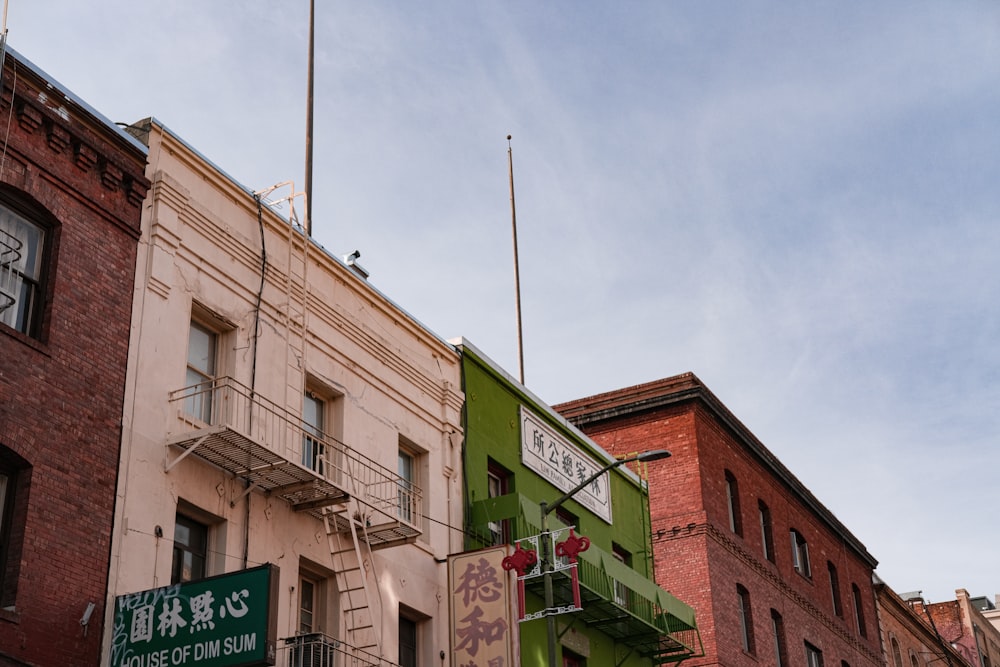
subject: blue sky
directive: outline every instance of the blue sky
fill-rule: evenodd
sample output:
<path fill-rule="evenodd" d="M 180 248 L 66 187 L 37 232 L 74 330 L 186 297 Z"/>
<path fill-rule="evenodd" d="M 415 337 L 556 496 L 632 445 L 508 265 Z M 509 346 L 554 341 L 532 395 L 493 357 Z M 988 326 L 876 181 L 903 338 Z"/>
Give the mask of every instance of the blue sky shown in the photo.
<path fill-rule="evenodd" d="M 1000 420 L 1000 224 L 1000 5 L 988 1 L 844 3 L 626 1 L 329 3 L 317 7 L 314 237 L 336 255 L 359 249 L 373 284 L 442 337 L 465 336 L 516 376 L 517 362 L 506 136 L 512 133 L 520 256 L 526 385 L 550 404 L 692 370 L 880 559 L 878 574 L 899 592 L 921 589 L 932 602 L 952 598 L 957 587 L 979 596 L 1000 593 L 993 556 L 998 551 L 994 506 Z M 109 118 L 127 123 L 153 114 L 243 185 L 256 190 L 290 179 L 303 186 L 307 2 L 239 1 L 9 0 L 9 44 Z"/>

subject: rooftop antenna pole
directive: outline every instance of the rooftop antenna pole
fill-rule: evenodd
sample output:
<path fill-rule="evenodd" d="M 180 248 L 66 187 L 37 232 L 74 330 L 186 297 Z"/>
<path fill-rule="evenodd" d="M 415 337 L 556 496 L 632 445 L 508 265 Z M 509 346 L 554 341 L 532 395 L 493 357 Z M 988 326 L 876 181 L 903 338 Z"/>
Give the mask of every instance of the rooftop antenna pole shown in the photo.
<path fill-rule="evenodd" d="M 308 49 L 307 84 L 307 100 L 305 162 L 305 212 L 304 229 L 307 236 L 312 236 L 312 177 L 313 155 L 313 117 L 314 95 L 314 39 L 315 17 L 315 0 L 310 0 Z"/>
<path fill-rule="evenodd" d="M 517 232 L 512 156 L 511 135 L 507 135 L 508 149 L 509 183 L 513 240 L 515 287 L 516 318 L 517 330 L 517 341 L 519 361 L 519 382 L 524 385 L 524 363 L 520 292 Z"/>

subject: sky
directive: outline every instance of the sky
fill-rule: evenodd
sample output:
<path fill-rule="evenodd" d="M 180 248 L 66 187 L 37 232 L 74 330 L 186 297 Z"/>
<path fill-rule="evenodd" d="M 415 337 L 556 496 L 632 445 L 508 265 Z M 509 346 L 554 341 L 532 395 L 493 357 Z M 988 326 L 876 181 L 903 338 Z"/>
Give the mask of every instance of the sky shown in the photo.
<path fill-rule="evenodd" d="M 442 338 L 464 337 L 516 377 L 518 362 L 508 148 L 513 157 L 526 387 L 550 405 L 691 370 L 880 560 L 876 573 L 899 593 L 918 590 L 932 603 L 952 599 L 958 587 L 991 599 L 999 593 L 996 479 L 1000 460 L 1000 5 L 990 0 L 887 0 L 876 3 L 687 0 L 320 2 L 316 10 L 313 233 L 317 241 L 338 257 L 358 249 L 372 284 Z M 308 2 L 249 0 L 9 0 L 9 45 L 112 121 L 129 123 L 152 115 L 244 186 L 255 191 L 290 180 L 304 188 Z"/>

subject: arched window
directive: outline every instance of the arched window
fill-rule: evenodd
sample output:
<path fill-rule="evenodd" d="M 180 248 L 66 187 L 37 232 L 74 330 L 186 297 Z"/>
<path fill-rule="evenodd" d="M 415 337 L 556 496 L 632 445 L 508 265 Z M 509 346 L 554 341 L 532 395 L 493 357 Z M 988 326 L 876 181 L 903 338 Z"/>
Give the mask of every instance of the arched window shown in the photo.
<path fill-rule="evenodd" d="M 734 475 L 729 470 L 725 470 L 725 485 L 729 523 L 731 531 L 738 535 L 742 535 L 742 526 L 739 497 L 739 493 L 737 481 Z"/>
<path fill-rule="evenodd" d="M 7 447 L 0 445 L 0 607 L 14 606 L 16 596 L 24 532 L 23 528 L 26 518 L 27 498 L 31 468 L 27 461 Z"/>
<path fill-rule="evenodd" d="M 755 654 L 755 645 L 753 629 L 752 611 L 749 591 L 741 585 L 737 583 L 738 611 L 740 622 L 742 645 L 743 650 L 751 654 Z"/>
<path fill-rule="evenodd" d="M 898 642 L 895 637 L 892 637 L 890 641 L 891 651 L 893 663 L 893 667 L 903 667 L 903 664 L 900 649 Z"/>

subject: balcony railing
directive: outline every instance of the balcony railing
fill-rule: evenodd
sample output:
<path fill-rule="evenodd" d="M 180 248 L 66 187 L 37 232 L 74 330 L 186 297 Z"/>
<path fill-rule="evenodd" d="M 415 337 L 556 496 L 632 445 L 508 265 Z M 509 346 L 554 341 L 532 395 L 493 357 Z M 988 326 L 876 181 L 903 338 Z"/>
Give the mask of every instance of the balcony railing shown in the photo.
<path fill-rule="evenodd" d="M 332 437 L 302 423 L 300 416 L 255 393 L 232 378 L 223 377 L 170 392 L 169 401 L 178 411 L 178 431 L 168 438 L 167 444 L 184 450 L 166 469 L 171 470 L 181 459 L 193 454 L 249 482 L 250 487 L 282 496 L 298 511 L 307 511 L 321 518 L 324 509 L 354 498 L 360 504 L 355 517 L 366 528 L 370 545 L 413 538 L 422 531 L 422 490 L 389 469 Z M 339 530 L 347 529 L 347 519 L 340 515 L 336 519 Z"/>
<path fill-rule="evenodd" d="M 588 550 L 579 554 L 577 567 L 582 610 L 574 613 L 574 618 L 601 631 L 653 660 L 657 664 L 680 661 L 704 654 L 693 610 L 651 581 L 593 544 Z M 487 536 L 489 522 L 508 521 L 512 524 L 513 540 L 540 534 L 538 504 L 517 493 L 499 497 L 475 502 L 471 506 L 471 525 Z M 573 596 L 569 572 L 565 570 L 553 574 L 554 605 L 558 607 L 573 607 Z M 525 580 L 526 589 L 543 597 L 543 578 Z"/>
<path fill-rule="evenodd" d="M 396 663 L 392 662 L 321 633 L 307 633 L 279 640 L 283 643 L 277 650 L 276 667 L 398 667 Z"/>

